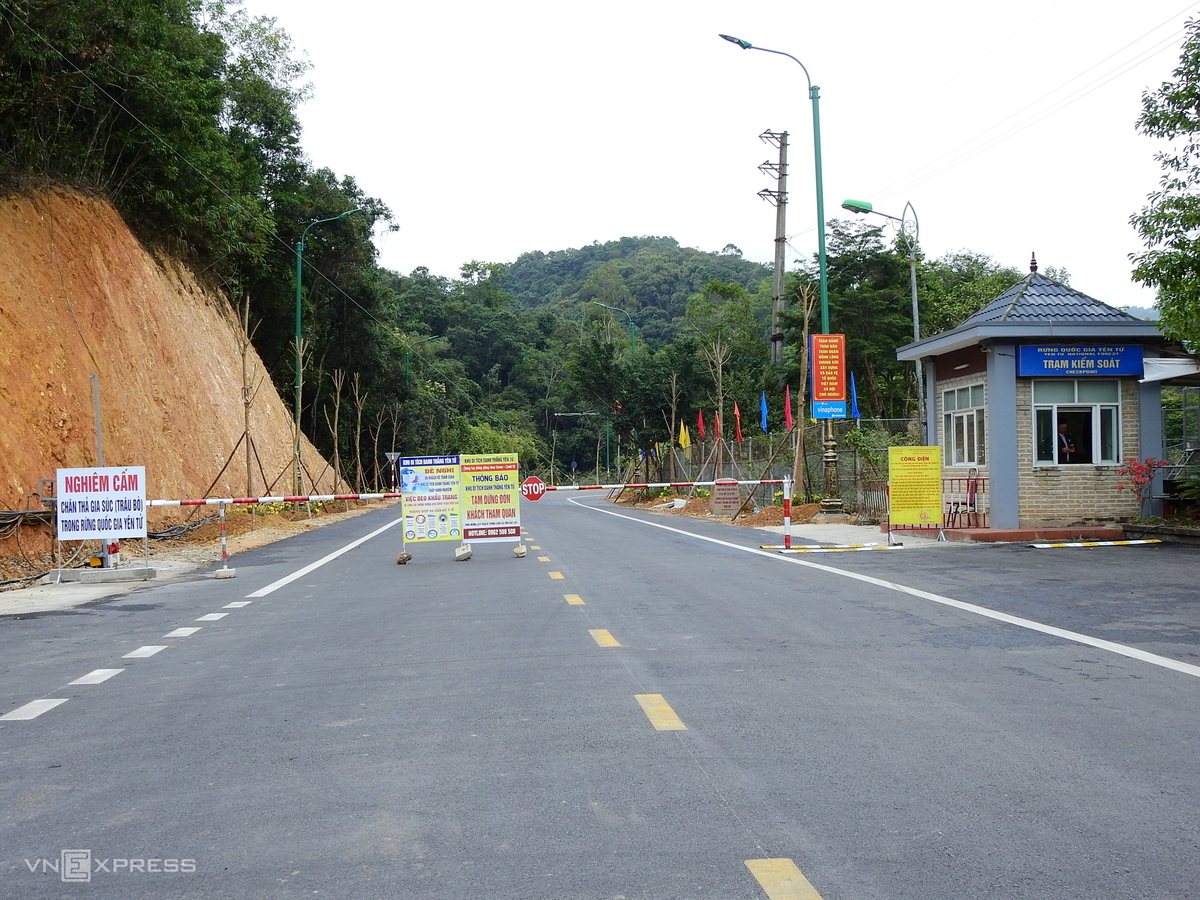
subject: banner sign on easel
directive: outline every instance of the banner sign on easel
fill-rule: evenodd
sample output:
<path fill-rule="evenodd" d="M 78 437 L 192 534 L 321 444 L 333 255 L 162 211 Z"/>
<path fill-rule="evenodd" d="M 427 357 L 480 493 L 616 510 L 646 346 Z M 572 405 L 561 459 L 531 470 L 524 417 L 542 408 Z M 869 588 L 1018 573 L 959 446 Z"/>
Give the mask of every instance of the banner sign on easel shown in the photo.
<path fill-rule="evenodd" d="M 428 457 L 404 457 L 399 460 L 401 501 L 404 519 L 404 541 L 408 543 L 459 540 L 463 537 L 461 526 L 461 477 L 459 456 L 432 456 Z"/>
<path fill-rule="evenodd" d="M 461 455 L 463 526 L 463 538 L 467 541 L 511 541 L 520 539 L 520 492 L 518 454 L 505 454 Z"/>

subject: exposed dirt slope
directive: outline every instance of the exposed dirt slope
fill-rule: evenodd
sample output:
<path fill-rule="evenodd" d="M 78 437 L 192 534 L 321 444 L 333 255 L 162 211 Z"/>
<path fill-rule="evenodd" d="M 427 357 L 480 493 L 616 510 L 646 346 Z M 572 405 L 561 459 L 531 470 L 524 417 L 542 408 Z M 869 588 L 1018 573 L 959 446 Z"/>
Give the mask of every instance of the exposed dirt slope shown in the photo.
<path fill-rule="evenodd" d="M 91 374 L 99 375 L 105 465 L 146 465 L 148 499 L 291 493 L 292 420 L 253 349 L 247 354 L 247 383 L 257 388 L 251 408 L 250 432 L 258 454 L 248 482 L 244 451 L 243 358 L 240 325 L 225 298 L 206 294 L 184 265 L 148 254 L 108 203 L 63 190 L 0 197 L 0 507 L 25 508 L 40 479 L 53 478 L 57 467 L 90 467 L 98 464 Z M 306 471 L 321 478 L 320 491 L 333 491 L 332 477 L 324 460 L 305 440 L 303 454 Z M 49 542 L 22 531 L 23 550 L 43 550 Z M 0 554 L 16 553 L 15 540 L 0 541 Z"/>

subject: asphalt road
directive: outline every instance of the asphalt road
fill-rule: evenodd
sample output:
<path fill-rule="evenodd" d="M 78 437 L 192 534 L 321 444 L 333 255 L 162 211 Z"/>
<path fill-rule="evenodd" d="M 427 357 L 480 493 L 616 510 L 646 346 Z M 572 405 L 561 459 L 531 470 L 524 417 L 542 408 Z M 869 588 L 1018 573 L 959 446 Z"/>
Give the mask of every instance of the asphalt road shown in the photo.
<path fill-rule="evenodd" d="M 1169 545 L 1062 550 L 978 546 L 784 557 L 758 548 L 763 532 L 615 509 L 601 499 L 552 496 L 522 506 L 529 556 L 516 560 L 509 544 L 475 544 L 473 560 L 455 563 L 451 544 L 418 545 L 413 562 L 399 568 L 395 509 L 371 513 L 236 557 L 237 579 L 189 578 L 67 611 L 0 620 L 0 897 L 469 898 L 744 898 L 852 900 L 1194 898 L 1199 895 L 1200 549 Z M 380 533 L 288 582 L 288 577 L 382 528 Z"/>

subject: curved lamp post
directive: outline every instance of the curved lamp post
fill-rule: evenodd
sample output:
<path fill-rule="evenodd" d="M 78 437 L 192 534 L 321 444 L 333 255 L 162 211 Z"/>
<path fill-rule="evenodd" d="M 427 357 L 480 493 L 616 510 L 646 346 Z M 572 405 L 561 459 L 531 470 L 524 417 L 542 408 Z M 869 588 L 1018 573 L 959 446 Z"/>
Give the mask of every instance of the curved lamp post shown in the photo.
<path fill-rule="evenodd" d="M 907 201 L 900 218 L 875 210 L 870 202 L 847 199 L 842 204 L 842 208 L 857 214 L 874 214 L 896 222 L 909 255 L 910 265 L 910 284 L 914 341 L 920 340 L 920 335 L 917 277 L 917 251 L 919 239 L 919 221 L 912 203 Z M 929 424 L 927 418 L 926 397 L 922 360 L 916 359 L 915 364 L 918 415 L 922 442 L 928 445 L 929 435 Z"/>
<path fill-rule="evenodd" d="M 337 220 L 357 212 L 366 211 L 362 208 L 356 208 L 328 218 L 312 221 L 304 228 L 296 245 L 295 260 L 295 333 L 296 355 L 294 428 L 294 488 L 296 497 L 302 493 L 301 437 L 300 421 L 301 417 L 302 375 L 303 362 L 302 354 L 302 270 L 305 241 L 308 231 L 317 225 Z"/>
<path fill-rule="evenodd" d="M 819 87 L 813 85 L 806 67 L 795 57 L 785 52 L 755 46 L 748 42 L 722 33 L 719 37 L 744 49 L 752 49 L 784 56 L 796 62 L 804 72 L 812 104 L 817 221 L 820 304 L 823 334 L 830 333 L 829 317 L 823 182 L 819 111 Z"/>
<path fill-rule="evenodd" d="M 633 318 L 626 310 L 601 303 L 597 301 L 591 301 L 591 303 L 612 311 L 624 314 L 628 320 L 630 332 L 631 352 L 631 368 L 636 376 L 636 357 L 635 324 Z M 610 466 L 611 419 L 606 419 L 606 452 L 605 467 L 607 472 Z M 620 465 L 620 444 L 618 440 L 618 465 Z"/>
<path fill-rule="evenodd" d="M 435 339 L 440 336 L 436 335 L 430 336 L 413 342 L 405 354 L 405 380 L 406 392 L 409 381 L 410 369 L 410 362 L 413 351 L 416 345 Z"/>
<path fill-rule="evenodd" d="M 830 334 L 825 224 L 819 110 L 819 87 L 813 85 L 806 67 L 795 57 L 785 52 L 754 46 L 750 42 L 722 33 L 719 37 L 744 49 L 752 49 L 784 56 L 796 62 L 804 72 L 812 105 L 818 246 L 818 259 L 821 325 L 822 334 Z M 836 446 L 832 419 L 824 419 L 822 428 L 824 452 L 824 484 L 820 516 L 838 516 L 844 512 L 840 492 Z"/>
<path fill-rule="evenodd" d="M 626 310 L 604 304 L 597 301 L 591 301 L 592 305 L 597 305 L 615 312 L 619 312 L 625 315 L 628 320 L 630 333 L 631 349 L 631 366 L 634 362 L 636 349 L 635 334 L 635 324 L 633 318 Z"/>

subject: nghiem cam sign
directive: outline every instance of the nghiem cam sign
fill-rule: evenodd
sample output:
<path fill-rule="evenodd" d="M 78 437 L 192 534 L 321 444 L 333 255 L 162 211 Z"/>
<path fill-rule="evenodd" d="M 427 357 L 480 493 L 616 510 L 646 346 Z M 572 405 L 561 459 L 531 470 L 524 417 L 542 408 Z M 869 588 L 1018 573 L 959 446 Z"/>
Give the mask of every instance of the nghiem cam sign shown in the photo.
<path fill-rule="evenodd" d="M 59 541 L 90 540 L 96 539 L 109 543 L 125 538 L 146 537 L 145 499 L 146 493 L 145 466 L 131 466 L 84 469 L 58 469 L 56 479 L 57 537 Z"/>

